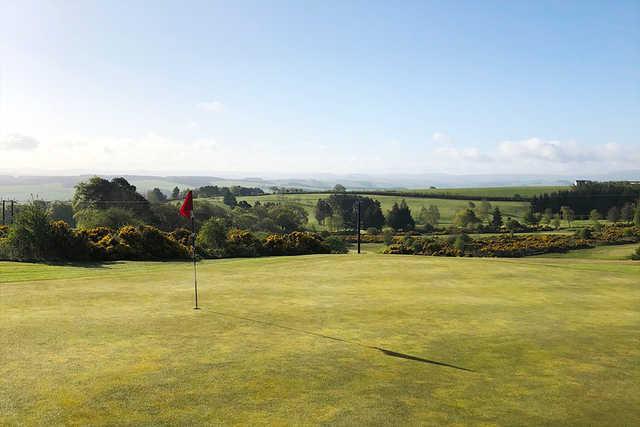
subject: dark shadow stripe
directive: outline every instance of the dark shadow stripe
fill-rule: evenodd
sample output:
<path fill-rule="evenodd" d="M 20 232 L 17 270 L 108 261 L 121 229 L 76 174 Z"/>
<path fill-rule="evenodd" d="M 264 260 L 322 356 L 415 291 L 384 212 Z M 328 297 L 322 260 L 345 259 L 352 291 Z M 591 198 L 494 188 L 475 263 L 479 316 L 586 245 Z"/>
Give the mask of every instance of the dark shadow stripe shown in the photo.
<path fill-rule="evenodd" d="M 419 362 L 461 370 L 469 372 L 475 372 L 473 370 L 446 363 L 397 352 L 383 348 L 364 344 L 356 341 L 351 341 L 344 339 L 318 333 L 295 328 L 266 321 L 225 313 L 207 310 L 207 312 L 215 314 L 220 316 L 232 318 L 282 329 L 330 340 L 341 342 L 350 345 L 358 346 L 379 351 L 388 356 L 400 358 Z"/>

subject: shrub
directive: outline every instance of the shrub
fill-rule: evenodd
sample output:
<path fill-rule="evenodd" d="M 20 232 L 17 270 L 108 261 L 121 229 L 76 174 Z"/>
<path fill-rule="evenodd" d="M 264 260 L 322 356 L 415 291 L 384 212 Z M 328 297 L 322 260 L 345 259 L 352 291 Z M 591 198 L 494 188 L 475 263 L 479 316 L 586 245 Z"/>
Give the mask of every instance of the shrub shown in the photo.
<path fill-rule="evenodd" d="M 383 240 L 384 242 L 387 246 L 392 244 L 393 242 L 393 230 L 389 228 L 385 228 L 383 231 Z"/>
<path fill-rule="evenodd" d="M 640 245 L 636 250 L 631 256 L 631 259 L 634 260 L 640 260 Z"/>
<path fill-rule="evenodd" d="M 329 249 L 330 253 L 337 254 L 343 254 L 348 253 L 348 246 L 346 240 L 338 236 L 331 236 L 326 238 L 324 242 Z"/>
<path fill-rule="evenodd" d="M 28 259 L 47 259 L 51 254 L 51 227 L 49 221 L 49 217 L 44 204 L 38 203 L 34 201 L 22 207 L 15 218 L 15 222 L 9 231 L 8 236 L 7 249 L 11 258 L 23 260 Z"/>
<path fill-rule="evenodd" d="M 208 256 L 221 257 L 227 240 L 228 229 L 225 220 L 221 218 L 210 218 L 204 222 L 199 231 L 196 240 L 196 244 L 201 247 Z"/>
<path fill-rule="evenodd" d="M 0 225 L 0 238 L 5 238 L 8 236 L 9 228 L 7 225 Z"/>
<path fill-rule="evenodd" d="M 322 239 L 317 233 L 303 232 L 293 232 L 285 235 L 277 234 L 271 235 L 266 238 L 264 242 L 264 247 L 266 255 L 298 255 L 320 253 L 329 253 L 330 249 L 324 243 Z"/>
<path fill-rule="evenodd" d="M 224 252 L 225 256 L 232 257 L 253 257 L 260 256 L 262 252 L 262 242 L 254 236 L 251 232 L 245 230 L 233 229 L 228 232 L 225 243 Z"/>
<path fill-rule="evenodd" d="M 79 228 L 85 228 L 106 227 L 116 229 L 126 225 L 136 225 L 141 224 L 141 220 L 136 215 L 133 211 L 124 208 L 116 207 L 105 209 L 100 209 L 88 208 L 79 210 L 75 213 L 74 217 Z"/>

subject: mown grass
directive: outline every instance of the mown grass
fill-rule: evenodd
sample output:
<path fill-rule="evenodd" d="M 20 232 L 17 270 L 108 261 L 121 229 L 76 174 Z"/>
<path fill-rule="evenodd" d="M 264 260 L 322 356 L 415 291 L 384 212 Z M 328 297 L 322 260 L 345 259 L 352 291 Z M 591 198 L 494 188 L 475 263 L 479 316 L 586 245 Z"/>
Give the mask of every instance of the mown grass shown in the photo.
<path fill-rule="evenodd" d="M 584 249 L 566 252 L 567 253 L 552 253 L 536 256 L 540 258 L 554 258 L 577 259 L 625 260 L 631 259 L 631 256 L 639 245 L 637 244 L 631 244 L 608 246 L 600 246 L 590 249 Z"/>
<path fill-rule="evenodd" d="M 636 425 L 640 422 L 640 266 L 630 261 L 604 261 L 557 259 L 468 259 L 350 254 L 208 261 L 199 264 L 202 311 L 192 310 L 191 264 L 185 263 L 120 262 L 98 267 L 0 263 L 0 425 L 115 425 L 292 424 L 329 423 L 347 425 L 381 424 Z M 431 363 L 389 356 L 370 346 L 466 368 L 471 372 Z"/>
<path fill-rule="evenodd" d="M 442 225 L 451 224 L 456 213 L 460 210 L 467 207 L 469 202 L 465 200 L 436 199 L 412 197 L 390 196 L 376 196 L 366 196 L 380 201 L 382 211 L 385 213 L 392 208 L 393 203 L 399 202 L 404 199 L 412 211 L 412 215 L 417 216 L 423 206 L 435 205 L 438 206 L 441 216 Z M 240 200 L 245 200 L 253 205 L 257 201 L 263 203 L 267 201 L 284 201 L 297 204 L 305 208 L 309 216 L 309 225 L 319 226 L 314 215 L 314 210 L 318 199 L 328 197 L 329 193 L 326 194 L 297 194 L 254 196 L 237 198 Z M 493 207 L 499 206 L 504 216 L 512 216 L 520 219 L 525 215 L 529 207 L 529 202 L 491 202 Z M 481 203 L 479 199 L 475 204 Z"/>

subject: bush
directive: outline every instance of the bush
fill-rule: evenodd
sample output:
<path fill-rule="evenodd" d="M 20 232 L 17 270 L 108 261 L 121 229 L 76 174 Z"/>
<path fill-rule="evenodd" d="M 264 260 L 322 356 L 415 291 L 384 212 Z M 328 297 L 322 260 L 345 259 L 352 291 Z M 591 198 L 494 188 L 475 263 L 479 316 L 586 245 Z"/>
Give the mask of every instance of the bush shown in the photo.
<path fill-rule="evenodd" d="M 225 219 L 219 218 L 210 218 L 204 222 L 199 231 L 196 239 L 196 243 L 208 256 L 217 257 L 222 257 L 227 238 L 228 230 Z"/>
<path fill-rule="evenodd" d="M 233 229 L 228 232 L 224 249 L 224 255 L 230 257 L 253 257 L 260 256 L 262 252 L 262 242 L 249 231 L 236 229 Z"/>
<path fill-rule="evenodd" d="M 8 236 L 9 228 L 7 225 L 0 225 L 0 238 L 5 238 Z"/>
<path fill-rule="evenodd" d="M 116 229 L 126 225 L 137 225 L 141 224 L 141 220 L 136 215 L 133 211 L 127 209 L 116 207 L 105 209 L 98 209 L 88 208 L 77 211 L 74 217 L 79 228 L 85 228 L 106 227 Z"/>
<path fill-rule="evenodd" d="M 264 242 L 264 246 L 265 254 L 270 255 L 298 255 L 322 253 L 329 253 L 330 249 L 323 241 L 321 237 L 316 233 L 304 232 L 293 232 L 288 234 L 276 234 L 268 236 Z"/>
<path fill-rule="evenodd" d="M 631 256 L 631 259 L 634 260 L 640 260 L 640 245 L 636 250 Z"/>
<path fill-rule="evenodd" d="M 384 244 L 388 246 L 392 244 L 393 242 L 393 230 L 389 228 L 385 228 L 383 231 L 383 238 Z"/>
<path fill-rule="evenodd" d="M 331 236 L 326 238 L 324 242 L 329 249 L 330 253 L 337 254 L 343 254 L 348 253 L 348 246 L 346 240 L 338 236 Z"/>
<path fill-rule="evenodd" d="M 38 203 L 34 201 L 22 207 L 16 217 L 13 226 L 9 229 L 7 246 L 7 250 L 10 257 L 14 259 L 25 260 L 31 260 L 46 259 L 50 258 L 52 248 L 51 233 L 51 228 L 47 211 L 43 203 Z"/>

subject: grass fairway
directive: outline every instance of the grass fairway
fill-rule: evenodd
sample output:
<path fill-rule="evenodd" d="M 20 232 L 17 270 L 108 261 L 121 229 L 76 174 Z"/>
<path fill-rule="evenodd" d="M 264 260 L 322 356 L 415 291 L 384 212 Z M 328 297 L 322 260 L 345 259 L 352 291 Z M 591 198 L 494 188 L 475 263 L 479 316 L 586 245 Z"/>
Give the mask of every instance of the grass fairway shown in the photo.
<path fill-rule="evenodd" d="M 563 259 L 487 259 L 349 254 L 209 261 L 199 264 L 202 311 L 192 310 L 191 268 L 188 263 L 119 263 L 90 267 L 0 263 L 0 394 L 0 424 L 47 425 L 111 425 L 294 424 L 313 423 L 360 424 L 639 425 L 640 413 L 640 265 L 631 261 Z M 439 362 L 473 370 L 467 371 L 431 362 Z M 387 348 L 387 354 L 370 347 Z"/>

